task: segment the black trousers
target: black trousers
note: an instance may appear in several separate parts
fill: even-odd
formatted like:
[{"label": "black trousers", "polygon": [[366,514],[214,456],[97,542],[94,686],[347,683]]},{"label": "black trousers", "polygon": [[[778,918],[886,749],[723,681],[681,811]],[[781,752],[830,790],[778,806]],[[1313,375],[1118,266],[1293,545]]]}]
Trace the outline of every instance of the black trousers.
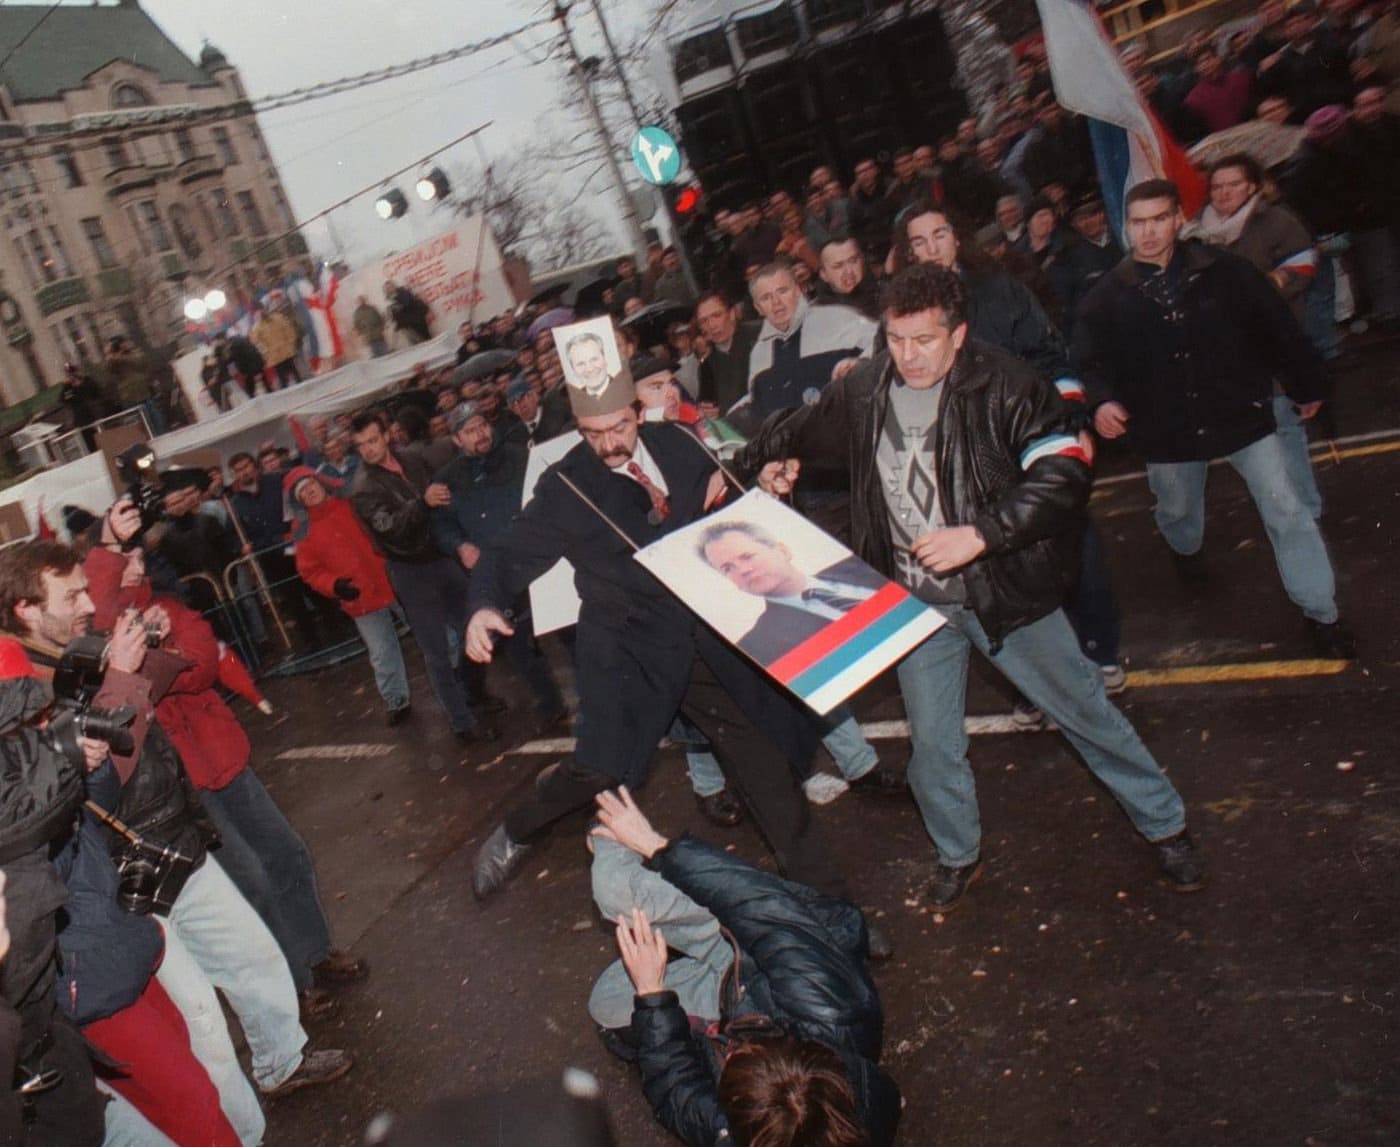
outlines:
[{"label": "black trousers", "polygon": [[528,842],[571,813],[592,807],[596,793],[623,783],[635,788],[645,782],[648,763],[678,710],[706,735],[732,789],[747,807],[785,876],[830,895],[847,896],[844,880],[813,821],[794,767],[809,764],[818,743],[817,725],[803,707],[772,684],[720,639],[702,627],[697,634],[688,674],[684,660],[654,658],[645,650],[635,650],[580,628],[576,661],[580,703],[575,754],[544,775],[532,798],[507,814],[504,827],[514,841]]}]

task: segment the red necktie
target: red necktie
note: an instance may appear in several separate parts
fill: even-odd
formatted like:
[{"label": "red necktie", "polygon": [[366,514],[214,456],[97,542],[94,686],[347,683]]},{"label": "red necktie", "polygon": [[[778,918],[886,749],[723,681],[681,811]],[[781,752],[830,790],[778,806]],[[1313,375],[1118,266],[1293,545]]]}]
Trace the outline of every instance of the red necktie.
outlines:
[{"label": "red necktie", "polygon": [[626,468],[628,473],[643,487],[651,501],[652,507],[652,513],[655,518],[654,524],[658,524],[669,515],[669,503],[666,496],[647,476],[639,464],[634,460],[628,463]]}]

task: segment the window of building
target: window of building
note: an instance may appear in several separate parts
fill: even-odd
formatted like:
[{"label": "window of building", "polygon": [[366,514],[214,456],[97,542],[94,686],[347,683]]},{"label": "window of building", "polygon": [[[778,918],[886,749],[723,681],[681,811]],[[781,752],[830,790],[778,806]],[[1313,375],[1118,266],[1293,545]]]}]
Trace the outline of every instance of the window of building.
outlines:
[{"label": "window of building", "polygon": [[65,188],[69,189],[79,187],[84,185],[83,177],[72,152],[67,147],[61,147],[56,149],[53,156],[58,168]]},{"label": "window of building", "polygon": [[84,332],[81,328],[76,316],[64,318],[63,323],[66,343],[71,354],[75,355],[79,362],[86,365],[93,361],[90,345]]},{"label": "window of building", "polygon": [[212,130],[212,137],[222,163],[226,166],[232,166],[239,162],[232,138],[227,128],[223,126],[215,126]]},{"label": "window of building", "polygon": [[122,83],[116,88],[113,94],[113,106],[117,108],[128,108],[149,106],[152,102],[145,90],[137,85],[129,83]]},{"label": "window of building", "polygon": [[155,202],[150,199],[136,205],[142,228],[155,251],[164,252],[172,250],[174,246],[170,234]]},{"label": "window of building", "polygon": [[116,169],[128,166],[130,161],[124,142],[117,138],[109,138],[104,140],[102,145],[107,163],[110,168]]},{"label": "window of building", "polygon": [[67,278],[74,275],[74,270],[59,232],[56,227],[49,225],[46,229],[50,248],[60,277]]},{"label": "window of building", "polygon": [[136,238],[143,255],[150,255],[152,251],[148,237],[142,224],[141,218],[135,205],[128,204],[125,209],[129,225]]},{"label": "window of building", "polygon": [[20,194],[20,184],[14,167],[8,163],[0,167],[0,195],[7,200]]},{"label": "window of building", "polygon": [[96,319],[91,313],[83,316],[91,340],[91,344],[96,350],[97,354],[101,355],[104,341]]},{"label": "window of building", "polygon": [[266,161],[269,157],[267,150],[259,131],[255,123],[249,123],[247,129],[255,154],[260,161]]},{"label": "window of building", "polygon": [[241,191],[236,193],[236,197],[240,213],[252,236],[257,237],[264,237],[267,233],[267,228],[251,191]]},{"label": "window of building", "polygon": [[14,242],[20,262],[24,270],[25,276],[31,288],[37,289],[43,281],[41,276],[37,270],[28,246],[20,236],[16,236]]},{"label": "window of building", "polygon": [[109,269],[117,266],[117,259],[108,239],[101,219],[97,216],[82,219],[81,224],[85,236],[96,258],[100,268]]},{"label": "window of building", "polygon": [[226,191],[221,188],[215,188],[209,194],[209,201],[222,234],[227,237],[236,237],[240,235],[240,228],[237,217],[233,211]]},{"label": "window of building", "polygon": [[181,128],[174,131],[174,141],[180,162],[189,161],[195,157],[195,146],[193,136],[188,129]]},{"label": "window of building", "polygon": [[202,259],[203,252],[192,217],[183,205],[176,204],[171,206],[169,210],[170,221],[180,248],[191,262]]},{"label": "window of building", "polygon": [[36,229],[28,232],[25,238],[29,246],[30,251],[43,282],[48,283],[55,282],[61,277],[56,263],[46,244],[40,231]]},{"label": "window of building", "polygon": [[292,228],[295,223],[290,207],[280,186],[274,183],[270,187],[270,193],[282,227],[286,229]]}]

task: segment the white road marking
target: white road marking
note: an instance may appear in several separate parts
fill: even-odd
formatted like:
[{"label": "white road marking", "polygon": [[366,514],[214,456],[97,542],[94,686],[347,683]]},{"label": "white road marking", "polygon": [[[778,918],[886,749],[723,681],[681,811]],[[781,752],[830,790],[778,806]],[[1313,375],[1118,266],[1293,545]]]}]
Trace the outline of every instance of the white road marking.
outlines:
[{"label": "white road marking", "polygon": [[277,755],[277,760],[343,760],[380,758],[391,754],[396,750],[396,745],[375,743],[303,746],[286,750]]}]

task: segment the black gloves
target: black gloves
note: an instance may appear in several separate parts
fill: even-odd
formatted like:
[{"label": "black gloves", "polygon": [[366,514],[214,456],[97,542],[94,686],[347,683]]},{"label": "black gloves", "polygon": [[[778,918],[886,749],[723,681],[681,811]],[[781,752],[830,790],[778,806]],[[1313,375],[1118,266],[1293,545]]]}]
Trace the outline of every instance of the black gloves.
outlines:
[{"label": "black gloves", "polygon": [[349,577],[341,577],[334,582],[333,589],[335,596],[342,601],[349,602],[354,601],[359,598],[361,592]]}]

